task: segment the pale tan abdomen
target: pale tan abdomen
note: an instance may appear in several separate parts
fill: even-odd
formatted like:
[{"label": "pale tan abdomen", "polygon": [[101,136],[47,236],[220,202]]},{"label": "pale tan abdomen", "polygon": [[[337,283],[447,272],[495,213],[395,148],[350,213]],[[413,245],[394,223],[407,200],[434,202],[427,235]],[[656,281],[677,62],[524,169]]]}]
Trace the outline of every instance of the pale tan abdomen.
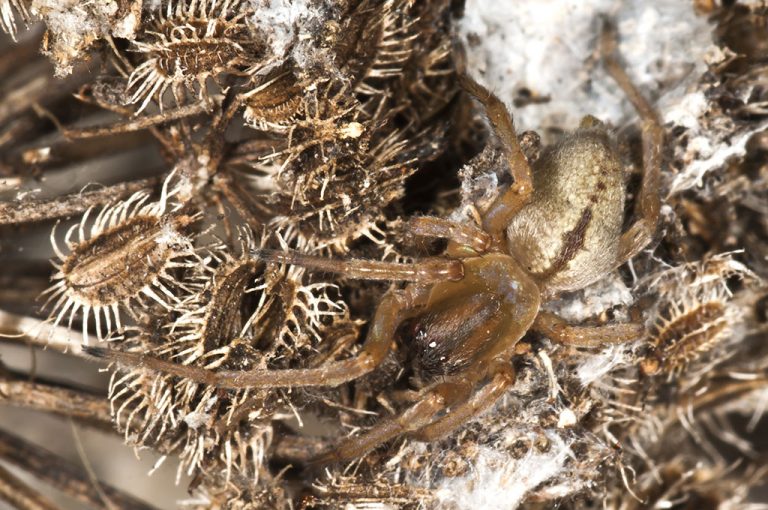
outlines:
[{"label": "pale tan abdomen", "polygon": [[532,199],[511,222],[508,231],[510,253],[549,292],[582,288],[611,270],[617,258],[619,241],[623,222],[624,194],[623,170],[610,138],[602,126],[580,129],[544,152],[534,166],[534,190]]}]

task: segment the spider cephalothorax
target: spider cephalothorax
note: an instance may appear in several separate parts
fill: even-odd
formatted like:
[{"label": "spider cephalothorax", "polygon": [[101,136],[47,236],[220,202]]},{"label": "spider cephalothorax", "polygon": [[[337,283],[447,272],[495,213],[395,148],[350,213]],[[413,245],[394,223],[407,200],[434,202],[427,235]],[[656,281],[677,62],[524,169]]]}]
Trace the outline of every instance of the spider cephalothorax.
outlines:
[{"label": "spider cephalothorax", "polygon": [[[93,354],[223,388],[320,387],[336,386],[366,376],[384,361],[402,327],[418,338],[402,338],[403,347],[422,351],[412,353],[423,381],[413,404],[397,415],[344,442],[315,459],[319,462],[343,461],[358,457],[383,442],[404,434],[423,440],[434,440],[447,434],[492,405],[516,379],[512,358],[517,354],[518,342],[530,329],[569,346],[592,347],[640,338],[644,329],[640,323],[609,324],[602,326],[571,326],[553,313],[540,310],[541,302],[562,289],[582,288],[625,261],[649,243],[654,233],[660,209],[658,186],[663,132],[655,112],[632,84],[616,58],[614,33],[607,24],[601,43],[607,69],[625,91],[642,117],[644,153],[643,179],[636,206],[637,220],[622,234],[624,194],[622,168],[604,127],[588,116],[577,131],[538,158],[534,173],[522,150],[509,112],[498,98],[465,75],[460,84],[484,105],[513,181],[488,206],[477,211],[477,223],[455,221],[434,217],[413,218],[408,225],[415,235],[449,240],[443,256],[401,264],[364,260],[337,261],[279,250],[252,250],[259,260],[287,263],[357,278],[410,282],[403,287],[392,288],[381,298],[366,339],[355,357],[329,361],[317,367],[276,370],[210,370],[182,366],[152,357],[116,352],[90,350]],[[537,253],[536,262],[520,254]]]}]

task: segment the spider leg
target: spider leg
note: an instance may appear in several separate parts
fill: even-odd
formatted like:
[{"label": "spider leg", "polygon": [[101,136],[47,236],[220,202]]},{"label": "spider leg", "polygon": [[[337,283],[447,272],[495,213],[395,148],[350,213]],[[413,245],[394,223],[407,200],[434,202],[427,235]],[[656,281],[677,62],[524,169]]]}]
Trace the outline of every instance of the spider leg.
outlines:
[{"label": "spider leg", "polygon": [[505,149],[510,173],[514,180],[511,186],[495,199],[493,203],[483,216],[483,228],[497,244],[501,244],[507,227],[510,221],[529,200],[533,190],[532,171],[518,141],[512,117],[504,103],[487,89],[465,74],[459,74],[459,83],[461,87],[483,104],[492,127]]},{"label": "spider leg", "polygon": [[[496,253],[490,253],[466,260],[466,276],[459,282],[445,282],[431,286],[425,321],[419,329],[432,353],[447,367],[459,360],[465,361],[442,382],[436,384],[422,393],[418,402],[396,417],[384,421],[364,434],[341,443],[337,448],[318,457],[317,463],[336,462],[356,458],[384,442],[404,434],[412,433],[418,438],[438,437],[452,431],[472,416],[490,407],[515,378],[510,362],[519,340],[533,323],[539,308],[540,290],[511,257]],[[490,377],[491,381],[473,395],[478,383]],[[479,298],[479,306],[466,306],[473,296]],[[443,416],[438,414],[450,406],[456,406]],[[493,307],[494,300],[501,306]]]},{"label": "spider leg", "polygon": [[599,347],[612,344],[624,343],[641,338],[645,331],[643,324],[634,322],[615,324],[608,324],[600,326],[587,326],[571,325],[555,314],[550,312],[540,312],[531,329],[546,336],[551,340],[564,345],[579,347]]},{"label": "spider leg", "polygon": [[263,249],[256,249],[251,252],[252,256],[266,262],[284,263],[303,267],[313,270],[334,273],[351,278],[370,280],[405,281],[427,284],[448,280],[455,281],[461,280],[464,274],[463,264],[460,260],[436,257],[419,259],[411,263],[398,263],[360,259],[335,260],[294,251],[290,251]]},{"label": "spider leg", "polygon": [[261,369],[238,371],[228,370],[216,371],[194,366],[183,365],[144,354],[97,348],[83,348],[86,353],[92,356],[132,367],[156,371],[214,386],[229,389],[320,386],[327,387],[334,387],[361,377],[375,369],[384,359],[388,353],[396,331],[399,325],[410,311],[426,303],[427,295],[424,288],[412,285],[403,290],[391,290],[383,297],[372,322],[366,339],[359,354],[349,359],[329,362],[317,368],[291,369]]},{"label": "spider leg", "polygon": [[471,388],[468,381],[462,381],[440,383],[431,388],[419,401],[397,416],[379,422],[371,429],[362,435],[350,438],[321,454],[312,460],[311,464],[325,464],[352,460],[361,456],[383,443],[407,433],[417,431],[428,425],[432,422],[435,415],[466,394]]},{"label": "spider leg", "polygon": [[640,218],[622,235],[618,262],[619,266],[634,256],[650,242],[656,230],[660,212],[660,191],[661,152],[664,142],[664,132],[658,114],[648,101],[640,92],[627,74],[620,60],[618,49],[616,28],[608,18],[604,18],[600,42],[600,50],[606,71],[622,89],[638,113],[643,123],[642,141],[643,149],[643,169],[642,184],[636,203],[636,215]]},{"label": "spider leg", "polygon": [[498,363],[493,371],[493,379],[465,401],[451,409],[447,414],[409,434],[413,438],[420,441],[429,442],[443,438],[466,423],[472,418],[482,413],[488,409],[503,395],[507,388],[513,384],[515,379],[515,373],[511,363]]},{"label": "spider leg", "polygon": [[475,225],[458,223],[444,218],[424,216],[411,218],[407,224],[407,228],[413,233],[419,236],[437,238],[444,238],[453,242],[462,247],[467,247],[472,249],[476,253],[484,253],[490,246],[491,240],[488,234]]}]

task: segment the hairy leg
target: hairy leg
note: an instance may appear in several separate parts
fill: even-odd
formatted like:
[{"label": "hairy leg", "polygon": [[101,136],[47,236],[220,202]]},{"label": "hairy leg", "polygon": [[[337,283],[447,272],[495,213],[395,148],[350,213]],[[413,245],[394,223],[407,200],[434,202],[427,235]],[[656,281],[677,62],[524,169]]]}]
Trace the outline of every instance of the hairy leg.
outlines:
[{"label": "hairy leg", "polygon": [[460,85],[470,94],[483,104],[494,131],[503,145],[506,153],[510,173],[514,180],[511,186],[497,198],[483,216],[483,228],[497,244],[502,244],[506,229],[510,221],[528,201],[533,190],[532,173],[530,167],[517,139],[517,135],[512,118],[504,103],[487,89],[466,75],[461,74],[459,78]]},{"label": "hairy leg", "polygon": [[430,424],[437,413],[449,406],[452,402],[460,399],[470,389],[465,381],[447,382],[438,384],[424,394],[419,401],[397,416],[380,421],[372,428],[363,434],[348,439],[335,446],[312,460],[312,464],[323,464],[348,461],[358,458],[383,443],[407,433],[416,431]]},{"label": "hairy leg", "polygon": [[499,363],[492,372],[492,377],[491,381],[465,401],[451,409],[446,415],[411,433],[410,436],[420,441],[431,442],[445,437],[466,423],[474,417],[479,415],[488,409],[503,395],[507,388],[513,384],[515,379],[515,373],[511,363]]},{"label": "hairy leg", "polygon": [[273,370],[269,369],[261,369],[238,371],[227,370],[215,371],[199,367],[183,365],[148,355],[93,347],[89,348],[84,347],[84,352],[92,356],[132,367],[165,373],[197,382],[228,389],[320,386],[327,387],[334,387],[361,377],[374,369],[383,361],[390,349],[396,331],[403,319],[412,309],[422,305],[426,301],[427,295],[425,289],[412,285],[403,290],[391,290],[382,298],[360,353],[349,359],[329,362],[319,367],[314,368]]},{"label": "hairy leg", "polygon": [[639,323],[608,324],[600,326],[587,326],[571,325],[555,314],[550,312],[540,312],[531,329],[546,336],[553,341],[565,345],[577,347],[596,347],[627,342],[641,338],[645,332],[644,326]]},{"label": "hairy leg", "polygon": [[616,29],[611,20],[604,18],[600,42],[600,49],[606,71],[622,89],[638,113],[643,123],[642,141],[643,145],[643,174],[642,185],[636,203],[636,214],[639,218],[621,238],[620,247],[619,265],[633,257],[651,241],[657,226],[660,210],[660,200],[659,191],[660,185],[661,153],[664,142],[664,132],[658,114],[632,82],[620,61],[617,45],[617,34]]},{"label": "hairy leg", "polygon": [[407,228],[414,234],[425,237],[440,238],[444,238],[453,242],[462,247],[468,247],[478,254],[486,251],[490,247],[491,241],[490,236],[477,226],[470,224],[462,224],[447,219],[436,217],[425,216],[411,218],[407,223]]},{"label": "hairy leg", "polygon": [[456,281],[461,280],[464,274],[463,266],[460,260],[436,257],[419,259],[412,263],[396,263],[373,260],[357,259],[340,260],[310,255],[299,252],[267,249],[256,249],[251,252],[252,256],[266,262],[284,263],[304,267],[311,270],[338,274],[351,278],[370,280],[404,281],[428,284],[447,280]]}]

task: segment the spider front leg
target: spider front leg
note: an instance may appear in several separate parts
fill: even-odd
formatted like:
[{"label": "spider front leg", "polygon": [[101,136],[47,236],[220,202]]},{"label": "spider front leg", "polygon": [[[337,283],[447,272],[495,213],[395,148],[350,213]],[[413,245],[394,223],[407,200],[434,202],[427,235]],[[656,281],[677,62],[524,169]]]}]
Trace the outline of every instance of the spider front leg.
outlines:
[{"label": "spider front leg", "polygon": [[414,432],[409,435],[418,441],[431,442],[445,437],[466,423],[472,418],[482,413],[493,405],[515,381],[515,373],[511,363],[498,363],[492,371],[491,381],[465,401],[451,410],[445,415]]},{"label": "spider front leg", "polygon": [[491,237],[484,231],[475,225],[458,223],[444,218],[425,216],[427,217],[415,217],[410,219],[407,224],[407,228],[414,234],[419,236],[437,238],[444,238],[449,240],[456,245],[452,251],[460,250],[463,248],[470,248],[474,254],[478,254],[486,252],[491,244]]},{"label": "spider front leg", "polygon": [[456,259],[439,257],[422,258],[410,263],[399,263],[360,259],[352,259],[340,260],[311,255],[295,251],[264,249],[257,249],[250,252],[254,257],[265,262],[287,264],[303,267],[311,270],[338,274],[350,278],[370,280],[401,281],[412,282],[422,284],[429,284],[446,280],[459,281],[463,276],[464,272],[462,262]]},{"label": "spider front leg", "polygon": [[[416,373],[423,373],[438,381],[422,392],[418,402],[397,416],[386,420],[360,436],[346,440],[337,447],[317,458],[316,463],[339,462],[359,457],[382,443],[407,433],[418,439],[429,440],[448,434],[491,406],[515,380],[511,362],[517,343],[533,322],[540,305],[540,290],[511,257],[497,253],[488,253],[482,256],[465,259],[466,275],[460,282],[445,282],[432,286],[424,311],[415,316],[401,338],[404,345],[415,355]],[[487,379],[486,384],[475,393],[476,388]]]},{"label": "spider front leg", "polygon": [[660,212],[660,192],[661,151],[664,143],[664,131],[658,114],[648,101],[640,92],[629,77],[620,61],[617,45],[617,31],[610,19],[604,17],[600,43],[600,51],[606,71],[622,89],[638,113],[643,123],[642,143],[643,147],[643,167],[642,184],[636,203],[636,215],[640,218],[621,236],[618,265],[622,264],[638,253],[651,241],[656,230]]},{"label": "spider front leg", "polygon": [[498,196],[490,207],[483,215],[483,228],[491,237],[495,244],[503,244],[504,234],[511,220],[530,199],[533,189],[533,182],[531,169],[518,141],[512,117],[503,102],[487,89],[463,73],[459,78],[459,82],[463,89],[480,101],[484,107],[492,127],[502,144],[506,154],[510,173],[513,178],[513,183],[508,189]]},{"label": "spider front leg", "polygon": [[398,326],[414,310],[425,304],[428,295],[424,287],[411,285],[402,290],[391,290],[385,294],[379,305],[360,353],[350,359],[329,362],[317,368],[291,369],[259,369],[239,371],[229,370],[216,371],[194,366],[183,365],[148,355],[93,347],[83,347],[84,352],[92,356],[116,362],[122,365],[156,371],[221,388],[230,389],[292,387],[303,387],[312,386],[335,387],[366,375],[378,366],[388,354]]}]

